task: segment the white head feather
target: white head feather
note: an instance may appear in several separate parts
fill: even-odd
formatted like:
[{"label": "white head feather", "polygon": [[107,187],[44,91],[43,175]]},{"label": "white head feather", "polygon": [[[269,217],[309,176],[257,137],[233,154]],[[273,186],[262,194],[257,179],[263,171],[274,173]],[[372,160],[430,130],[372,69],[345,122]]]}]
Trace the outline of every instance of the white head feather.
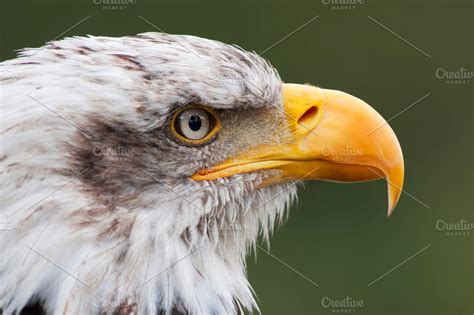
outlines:
[{"label": "white head feather", "polygon": [[[233,155],[237,147],[220,150],[210,157],[209,153],[167,142],[167,147],[157,149],[174,157],[160,161],[142,147],[140,141],[157,141],[153,136],[161,137],[169,113],[191,100],[218,109],[255,109],[271,106],[282,106],[281,82],[275,70],[257,55],[219,42],[188,36],[147,33],[132,37],[114,38],[105,37],[69,38],[35,49],[23,50],[18,58],[0,63],[5,75],[1,79],[1,111],[0,182],[1,200],[0,217],[3,230],[0,236],[0,306],[6,314],[15,314],[30,302],[40,300],[50,314],[87,314],[110,313],[169,314],[173,311],[189,312],[193,314],[230,314],[239,312],[241,308],[259,310],[245,274],[245,257],[261,233],[267,240],[275,222],[283,218],[285,209],[295,194],[295,188],[290,184],[256,188],[266,174],[245,174],[210,182],[194,182],[187,177],[205,161],[211,162]],[[133,150],[105,157],[113,167],[84,162],[84,145],[94,154],[104,155],[109,137],[100,134],[100,128],[117,128],[118,138],[135,131]],[[134,168],[130,161],[132,155],[144,163]],[[181,161],[191,151],[196,162]]]}]

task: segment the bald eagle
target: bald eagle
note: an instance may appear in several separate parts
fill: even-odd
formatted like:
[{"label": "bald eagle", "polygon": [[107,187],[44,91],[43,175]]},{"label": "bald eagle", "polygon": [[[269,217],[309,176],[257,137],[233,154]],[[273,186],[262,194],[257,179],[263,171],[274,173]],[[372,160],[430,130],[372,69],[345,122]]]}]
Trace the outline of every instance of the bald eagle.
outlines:
[{"label": "bald eagle", "polygon": [[400,197],[404,173],[403,157],[397,138],[385,120],[366,103],[348,94],[309,85],[285,84],[271,65],[257,54],[216,41],[191,36],[146,33],[127,37],[74,37],[51,42],[40,48],[22,50],[17,58],[2,62],[0,177],[2,234],[0,238],[0,308],[6,314],[18,314],[36,302],[49,314],[235,314],[259,309],[246,275],[245,258],[260,236],[268,239],[275,225],[286,217],[289,205],[296,195],[296,184],[306,180],[325,180],[351,182],[385,178],[388,183],[389,215]]}]

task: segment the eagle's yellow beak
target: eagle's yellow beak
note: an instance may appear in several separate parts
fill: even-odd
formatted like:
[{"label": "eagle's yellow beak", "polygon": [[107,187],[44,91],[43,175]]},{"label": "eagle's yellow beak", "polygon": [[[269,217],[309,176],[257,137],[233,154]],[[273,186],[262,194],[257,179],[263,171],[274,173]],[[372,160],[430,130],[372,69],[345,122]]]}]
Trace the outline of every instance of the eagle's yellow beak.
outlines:
[{"label": "eagle's yellow beak", "polygon": [[289,144],[270,145],[260,146],[241,155],[214,166],[210,169],[202,170],[193,175],[194,180],[212,180],[242,173],[265,169],[274,169],[281,170],[271,181],[317,179],[344,182],[354,182],[385,178],[388,183],[388,215],[391,214],[401,194],[404,177],[404,164],[402,152],[398,141],[393,131],[386,121],[371,107],[361,100],[344,92],[323,89],[311,86],[294,84],[284,84],[284,109],[291,131],[292,138]]}]

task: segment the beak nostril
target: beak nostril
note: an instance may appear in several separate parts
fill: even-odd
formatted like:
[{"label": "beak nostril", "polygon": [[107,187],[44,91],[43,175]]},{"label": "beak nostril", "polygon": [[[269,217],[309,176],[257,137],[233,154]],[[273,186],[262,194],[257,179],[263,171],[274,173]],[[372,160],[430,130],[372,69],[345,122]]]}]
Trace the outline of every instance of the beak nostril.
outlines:
[{"label": "beak nostril", "polygon": [[298,123],[305,126],[311,126],[314,120],[318,113],[318,109],[316,106],[312,106],[298,119]]}]

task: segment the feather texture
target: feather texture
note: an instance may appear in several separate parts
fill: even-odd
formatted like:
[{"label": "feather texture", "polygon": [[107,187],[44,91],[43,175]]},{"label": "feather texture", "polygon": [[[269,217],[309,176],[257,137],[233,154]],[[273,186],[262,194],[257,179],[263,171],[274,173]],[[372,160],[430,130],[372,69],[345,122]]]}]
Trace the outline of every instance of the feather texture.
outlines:
[{"label": "feather texture", "polygon": [[[205,104],[221,111],[282,107],[281,82],[276,71],[258,55],[215,41],[189,36],[147,33],[129,37],[75,37],[53,42],[41,48],[23,50],[17,59],[2,62],[1,113],[0,181],[1,199],[0,218],[2,226],[0,238],[0,306],[6,314],[16,314],[29,304],[39,300],[50,314],[171,314],[174,310],[194,314],[232,314],[243,310],[259,310],[245,272],[245,258],[261,234],[267,241],[274,224],[285,217],[285,213],[297,190],[291,183],[258,188],[269,172],[239,175],[211,182],[194,182],[188,177],[198,169],[233,155],[250,144],[230,134],[207,148],[187,148],[170,140],[166,132],[169,114],[190,102]],[[278,141],[262,135],[260,141]],[[228,119],[239,123],[235,114]]]}]

